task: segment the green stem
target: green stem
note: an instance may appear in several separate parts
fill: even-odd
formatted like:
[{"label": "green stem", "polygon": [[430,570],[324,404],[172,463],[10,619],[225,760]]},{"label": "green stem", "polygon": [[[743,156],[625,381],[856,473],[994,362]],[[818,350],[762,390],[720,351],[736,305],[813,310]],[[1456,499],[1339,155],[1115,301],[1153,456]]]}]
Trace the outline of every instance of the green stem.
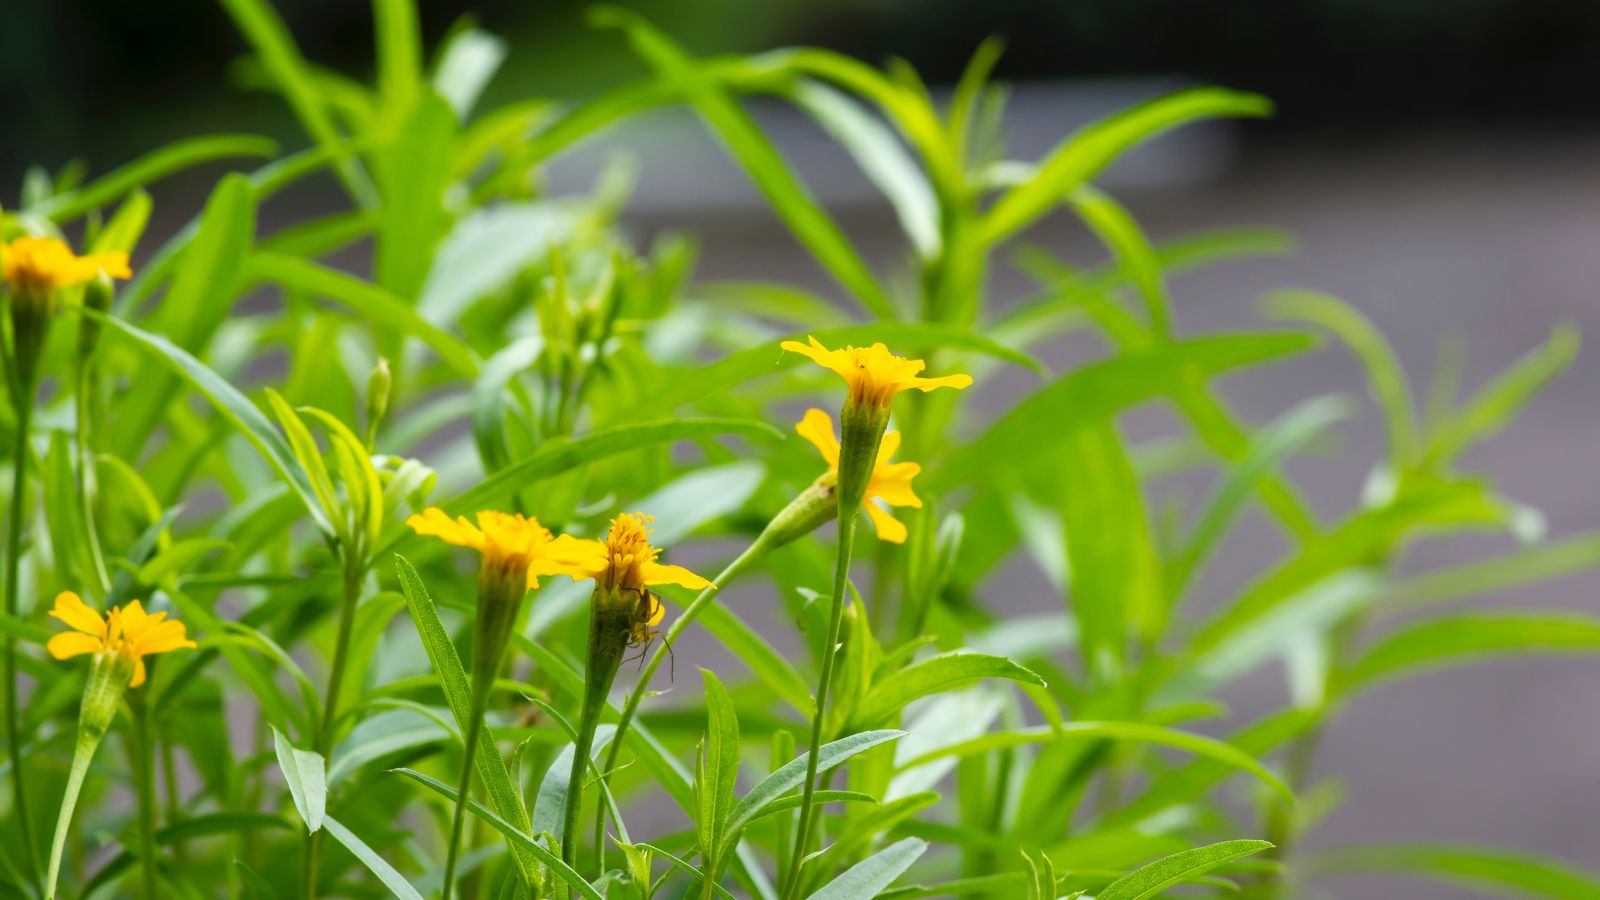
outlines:
[{"label": "green stem", "polygon": [[[4,610],[9,617],[16,618],[19,614],[19,576],[21,552],[21,540],[26,502],[26,474],[35,387],[31,378],[18,376],[12,381],[16,432],[13,453],[13,478],[7,530]],[[23,766],[18,703],[18,681],[15,637],[8,632],[4,643],[5,725],[14,802],[27,872],[37,885],[39,866],[25,789],[26,777]]]},{"label": "green stem", "polygon": [[91,665],[80,711],[75,748],[68,781],[56,823],[46,875],[44,895],[47,900],[54,900],[60,867],[72,817],[91,761],[116,712],[116,708],[131,675],[131,668],[113,663],[100,653]]},{"label": "green stem", "polygon": [[93,492],[94,463],[90,437],[90,427],[93,381],[91,365],[87,360],[79,365],[77,389],[75,393],[77,453],[78,457],[77,490],[89,551],[102,596],[109,592],[111,582],[105,562],[94,515]]},{"label": "green stem", "polygon": [[[354,616],[364,574],[363,566],[347,559],[344,568],[343,591],[335,650],[326,691],[322,717],[317,733],[315,750],[326,761],[331,752],[338,719],[340,699],[352,634]],[[307,834],[305,845],[302,900],[315,900],[319,863],[319,831]]]},{"label": "green stem", "polygon": [[483,729],[482,722],[495,672],[490,670],[488,678],[476,677],[473,684],[468,733],[464,735],[464,753],[448,845],[442,890],[442,900],[449,900],[454,886],[455,874],[471,784],[471,777],[480,733]]},{"label": "green stem", "polygon": [[845,595],[854,540],[859,504],[845,505],[847,501],[842,497],[838,525],[838,541],[828,634],[823,649],[823,658],[809,747],[798,826],[783,898],[793,898],[800,883],[800,874],[806,855],[814,812],[813,800],[827,704],[843,617]]},{"label": "green stem", "polygon": [[130,739],[132,744],[130,756],[134,764],[139,823],[140,856],[146,900],[157,900],[160,896],[158,887],[155,831],[156,810],[153,771],[153,745],[149,728],[148,710],[142,698],[133,697],[130,703],[133,727]]},{"label": "green stem", "polygon": [[622,660],[630,633],[630,611],[617,606],[602,588],[597,588],[592,599],[583,703],[565,801],[561,846],[562,860],[574,868],[577,860],[577,839],[586,769],[589,765],[594,735]]},{"label": "green stem", "polygon": [[[603,781],[618,764],[624,738],[659,667],[673,644],[696,618],[715,598],[721,589],[770,550],[770,531],[763,531],[742,553],[726,566],[674,621],[640,673],[633,691],[629,692],[622,709],[599,776]],[[606,810],[603,803],[597,811],[596,822],[596,838],[604,870],[604,828]]]}]

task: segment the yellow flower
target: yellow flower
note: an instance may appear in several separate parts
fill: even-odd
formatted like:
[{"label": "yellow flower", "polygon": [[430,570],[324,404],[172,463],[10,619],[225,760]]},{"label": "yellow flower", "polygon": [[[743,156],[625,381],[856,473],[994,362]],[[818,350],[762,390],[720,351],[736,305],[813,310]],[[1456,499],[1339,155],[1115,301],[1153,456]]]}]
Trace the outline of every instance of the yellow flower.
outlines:
[{"label": "yellow flower", "polygon": [[427,508],[422,515],[411,515],[405,522],[418,534],[435,536],[452,545],[468,547],[478,551],[482,557],[484,573],[525,584],[525,589],[537,588],[537,577],[565,572],[550,554],[554,544],[552,534],[534,518],[494,511],[478,512],[476,526],[460,515],[452,519],[439,508]]},{"label": "yellow flower", "polygon": [[[862,504],[882,540],[902,544],[907,538],[907,528],[872,500],[880,499],[891,506],[920,508],[923,504],[913,491],[911,480],[922,470],[919,464],[911,462],[890,463],[900,444],[900,434],[894,430],[883,435]],[[840,457],[840,445],[835,436],[833,419],[821,409],[811,408],[796,426],[797,433],[818,448],[830,468],[829,474],[836,475]]]},{"label": "yellow flower", "polygon": [[22,293],[39,293],[78,285],[88,281],[102,271],[112,278],[125,279],[132,277],[127,254],[122,252],[76,255],[66,243],[56,238],[24,236],[0,247],[0,273],[13,289]]},{"label": "yellow flower", "polygon": [[[643,594],[650,585],[671,584],[699,590],[711,585],[708,580],[681,566],[662,564],[656,561],[661,551],[649,543],[653,518],[642,514],[623,514],[612,520],[605,540],[581,540],[564,535],[555,541],[552,552],[560,561],[562,572],[576,579],[592,579],[608,591],[627,591]],[[652,624],[658,623],[664,611],[651,610]]]},{"label": "yellow flower", "polygon": [[47,649],[54,658],[62,660],[86,653],[110,652],[133,666],[129,687],[139,687],[147,678],[143,657],[182,648],[196,648],[195,642],[187,639],[183,622],[167,619],[167,612],[146,613],[137,599],[126,607],[113,607],[105,617],[84,602],[76,593],[65,591],[56,596],[50,615],[75,630],[54,635],[47,643]]},{"label": "yellow flower", "polygon": [[839,374],[848,384],[850,401],[860,403],[869,402],[878,407],[887,407],[895,395],[902,391],[915,388],[925,392],[944,387],[963,389],[972,384],[970,376],[962,374],[933,378],[919,376],[926,365],[924,361],[893,355],[882,342],[865,348],[849,346],[836,350],[828,349],[813,337],[808,337],[809,345],[794,341],[783,341],[782,349],[804,354],[821,366]]}]

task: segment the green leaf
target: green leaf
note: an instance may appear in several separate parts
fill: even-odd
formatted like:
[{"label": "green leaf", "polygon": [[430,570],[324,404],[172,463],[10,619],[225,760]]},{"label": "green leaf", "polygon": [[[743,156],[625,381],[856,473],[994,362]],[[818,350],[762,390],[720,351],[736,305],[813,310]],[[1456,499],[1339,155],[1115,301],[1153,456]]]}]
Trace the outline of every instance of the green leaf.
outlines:
[{"label": "green leaf", "polygon": [[[604,900],[600,894],[579,874],[543,845],[527,834],[503,819],[477,801],[469,799],[468,810],[503,834],[517,847],[533,855],[586,900]],[[458,796],[455,789],[431,777],[407,768],[392,770],[440,794],[454,803]]]},{"label": "green leaf", "polygon": [[926,659],[884,677],[872,687],[863,700],[854,717],[857,722],[870,725],[897,719],[900,712],[908,703],[923,697],[964,688],[989,678],[999,678],[1042,686],[1046,682],[1038,675],[1008,658],[967,651],[955,651]]},{"label": "green leaf", "polygon": [[281,92],[303,127],[324,154],[335,161],[335,169],[352,197],[364,208],[376,207],[376,196],[371,183],[356,161],[350,145],[338,131],[325,105],[321,90],[312,78],[312,70],[300,53],[286,25],[266,0],[223,0],[223,5],[258,55],[263,68]]},{"label": "green leaf", "polygon": [[477,102],[484,88],[501,65],[507,53],[506,42],[476,27],[467,27],[454,32],[440,52],[440,57],[432,79],[433,89],[449,103],[459,119],[465,121]]},{"label": "green leaf", "polygon": [[711,848],[711,858],[720,857],[722,830],[733,807],[739,764],[739,721],[732,700],[719,678],[708,669],[702,669],[707,711],[707,732],[699,757],[699,766],[696,788],[697,811],[696,824],[702,847]]},{"label": "green leaf", "polygon": [[296,808],[310,833],[316,833],[325,823],[326,796],[325,761],[319,753],[296,749],[281,732],[274,728],[273,735],[276,758]]},{"label": "green leaf", "polygon": [[[508,827],[527,833],[531,824],[519,789],[512,780],[487,724],[472,721],[471,691],[465,670],[420,576],[404,557],[395,555],[395,565],[406,603],[459,730],[465,735],[467,729],[476,725],[483,729],[477,744],[475,764],[496,812],[513,823]],[[513,856],[524,884],[533,884],[538,870],[533,854],[512,840]]]},{"label": "green leaf", "polygon": [[1525,613],[1514,615],[1467,614],[1428,621],[1382,640],[1349,669],[1342,682],[1344,690],[1367,689],[1378,683],[1424,671],[1470,663],[1486,658],[1534,653],[1600,653],[1600,619],[1566,614]]},{"label": "green leaf", "polygon": [[1272,843],[1258,840],[1232,840],[1174,854],[1148,864],[1118,879],[1096,895],[1096,900],[1142,900],[1156,896],[1169,887],[1186,881],[1234,860],[1272,848]]},{"label": "green leaf", "polygon": [[1430,442],[1430,456],[1447,461],[1472,444],[1497,433],[1542,389],[1569,367],[1576,358],[1581,341],[1579,329],[1567,323],[1556,328],[1547,343],[1525,357],[1478,392],[1459,414],[1444,425]]},{"label": "green leaf", "polygon": [[[256,213],[254,188],[246,177],[230,173],[210,195],[194,235],[178,258],[174,281],[149,321],[150,331],[164,335],[190,354],[204,355],[240,293],[243,261],[253,242]],[[118,410],[116,435],[119,454],[135,460],[172,404],[177,385],[171,375],[158,372]]]},{"label": "green leaf", "polygon": [[[804,781],[809,753],[805,753],[776,769],[739,800],[730,813],[724,834],[736,835],[753,819],[763,814],[767,807]],[[820,775],[864,751],[904,736],[906,732],[891,730],[878,730],[858,733],[823,745],[819,751],[817,771]]]},{"label": "green leaf", "polygon": [[1207,378],[1228,370],[1259,364],[1306,350],[1314,345],[1310,336],[1291,333],[1230,335],[1177,341],[1156,351],[1127,353],[1078,370],[1029,396],[996,421],[979,439],[961,450],[953,461],[926,475],[929,492],[942,493],[974,473],[991,471],[998,463],[1019,464],[1034,456],[1059,453],[1055,443],[1065,424],[1092,416],[1105,415],[1177,389],[1190,378]]},{"label": "green leaf", "polygon": [[199,361],[163,336],[147,332],[118,318],[85,309],[82,314],[96,317],[131,339],[154,356],[207,398],[220,413],[243,434],[305,504],[309,515],[323,532],[331,536],[336,532],[320,507],[320,502],[306,474],[295,460],[292,451],[262,413],[233,386]]},{"label": "green leaf", "polygon": [[1111,415],[1080,414],[1055,438],[1055,448],[1071,465],[1047,465],[1057,480],[1072,610],[1076,615],[1085,666],[1092,678],[1114,681],[1121,672],[1125,645],[1134,633],[1148,642],[1159,635],[1165,622],[1165,594],[1162,564],[1151,532],[1142,488]]},{"label": "green leaf", "polygon": [[888,319],[897,318],[894,304],[836,222],[819,205],[793,173],[779,151],[733,97],[706,72],[704,68],[671,39],[635,14],[612,7],[603,7],[593,15],[597,24],[624,29],[636,52],[674,85],[720,138],[730,155],[739,162],[785,223],[817,261],[876,317]]},{"label": "green leaf", "polygon": [[1383,593],[1392,600],[1392,608],[1409,608],[1502,591],[1544,580],[1562,577],[1600,566],[1600,534],[1588,533],[1557,542],[1520,549],[1514,552],[1427,573],[1392,583]]},{"label": "green leaf", "polygon": [[1028,180],[1012,189],[989,208],[982,221],[983,242],[992,245],[1008,238],[1053,208],[1064,196],[1095,176],[1129,147],[1177,126],[1203,118],[1238,116],[1264,116],[1271,112],[1270,102],[1257,95],[1214,88],[1198,88],[1163,96],[1115,114],[1071,135],[1046,157]]},{"label": "green leaf", "polygon": [[1366,370],[1373,396],[1385,417],[1390,442],[1392,467],[1397,472],[1404,471],[1416,458],[1418,446],[1416,416],[1408,382],[1391,346],[1375,326],[1354,307],[1332,296],[1308,291],[1283,291],[1268,295],[1265,301],[1267,311],[1274,316],[1313,323],[1329,330],[1347,344]]},{"label": "green leaf", "polygon": [[402,900],[423,900],[422,896],[399,872],[336,819],[328,816],[323,823],[329,833],[376,876],[394,895]]},{"label": "green leaf", "polygon": [[[375,280],[379,286],[413,306],[421,292],[439,242],[450,222],[444,207],[444,196],[450,176],[456,122],[454,113],[444,100],[430,91],[418,98],[397,135],[374,154],[374,174],[384,205],[375,240]],[[395,5],[410,7],[410,0]]]},{"label": "green leaf", "polygon": [[916,838],[906,838],[888,846],[850,868],[810,896],[810,900],[869,900],[876,897],[915,862],[927,849],[927,842]]},{"label": "green leaf", "polygon": [[168,144],[76,190],[48,198],[26,212],[45,216],[58,223],[72,220],[94,209],[108,205],[124,195],[172,173],[213,160],[232,157],[265,157],[277,153],[277,144],[268,138],[250,135],[215,135],[187,139]]},{"label": "green leaf", "polygon": [[936,199],[922,172],[905,152],[901,143],[886,127],[847,95],[813,81],[800,80],[791,89],[791,98],[849,153],[866,175],[891,203],[901,225],[919,256],[926,260],[937,259],[941,251],[940,212]]},{"label": "green leaf", "polygon": [[459,377],[474,379],[482,366],[477,354],[461,340],[428,322],[400,297],[380,287],[312,261],[259,250],[250,256],[246,264],[246,272],[250,278],[262,279],[332,300],[348,307],[374,327],[397,330],[424,343]]},{"label": "green leaf", "polygon": [[1145,303],[1149,320],[1147,329],[1155,335],[1167,335],[1171,330],[1169,303],[1160,262],[1154,250],[1134,219],[1127,211],[1108,196],[1088,185],[1075,189],[1067,198],[1079,215],[1111,250],[1119,268],[1137,289]]},{"label": "green leaf", "polygon": [[1305,862],[1313,878],[1370,873],[1403,875],[1501,893],[1566,900],[1590,900],[1600,895],[1600,880],[1590,873],[1561,862],[1494,848],[1435,844],[1395,844],[1384,846],[1345,847],[1318,853]]},{"label": "green leaf", "polygon": [[422,70],[420,29],[417,20],[417,8],[413,0],[374,0],[373,7],[378,68],[377,87],[383,103],[393,115],[404,115],[409,112],[418,92]]},{"label": "green leaf", "polygon": [[781,437],[781,433],[760,421],[748,419],[707,419],[678,419],[617,426],[568,441],[551,441],[537,451],[497,472],[456,498],[442,505],[447,512],[469,512],[488,507],[537,482],[612,455],[635,450],[658,443],[733,435],[768,438]]},{"label": "green leaf", "polygon": [[1120,740],[1174,747],[1252,774],[1292,803],[1293,791],[1252,756],[1227,743],[1199,735],[1141,722],[1105,721],[1072,721],[1058,727],[1040,726],[1017,728],[939,747],[897,765],[898,770],[905,771],[945,757],[963,757],[1013,747],[1081,740]]}]

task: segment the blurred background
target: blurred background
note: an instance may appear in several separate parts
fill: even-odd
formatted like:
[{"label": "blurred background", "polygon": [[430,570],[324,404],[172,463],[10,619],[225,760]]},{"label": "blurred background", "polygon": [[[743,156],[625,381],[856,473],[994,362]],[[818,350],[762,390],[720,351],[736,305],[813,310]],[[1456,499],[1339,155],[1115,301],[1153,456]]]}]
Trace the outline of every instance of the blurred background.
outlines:
[{"label": "blurred background", "polygon": [[[1593,341],[1600,328],[1600,4],[1578,0],[1077,0],[1073,2],[913,0],[654,0],[633,5],[700,53],[753,52],[791,44],[822,45],[876,63],[903,57],[937,90],[952,83],[981,38],[999,34],[1007,43],[997,74],[1014,85],[1008,121],[1015,156],[1036,157],[1082,122],[1175,86],[1206,82],[1263,92],[1279,104],[1274,119],[1183,130],[1139,150],[1103,180],[1159,241],[1212,227],[1280,225],[1299,239],[1294,254],[1178,275],[1171,284],[1183,330],[1255,327],[1260,292],[1295,285],[1334,293],[1356,304],[1385,331],[1412,377],[1424,382],[1445,335],[1466,339],[1468,391],[1544,340],[1559,322],[1576,322]],[[1499,844],[1538,851],[1600,871],[1600,662],[1575,658],[1512,661],[1420,678],[1362,698],[1325,741],[1319,773],[1345,782],[1346,801],[1315,833],[1315,845],[1392,840]],[[0,10],[0,202],[12,203],[29,164],[54,170],[79,157],[98,173],[178,136],[224,131],[266,132],[297,148],[305,143],[278,97],[251,88],[234,26],[211,0],[5,0]],[[700,235],[702,278],[762,278],[835,291],[689,114],[664,109],[587,145],[555,167],[552,190],[584,190],[610,154],[631,152],[640,176],[627,222],[641,242],[667,227]],[[1600,526],[1600,355],[1590,350],[1506,433],[1467,458],[1511,496],[1542,511],[1552,538]],[[465,13],[508,41],[510,53],[483,106],[534,95],[576,101],[645,71],[614,34],[584,27],[584,2],[423,2],[429,47]],[[849,160],[799,114],[758,102],[755,114],[874,261],[887,269],[906,260],[891,213]],[[1241,412],[1260,423],[1312,394],[1362,391],[1364,378],[1346,352],[1333,348],[1225,383]],[[307,57],[354,77],[370,76],[372,18],[363,0],[276,0]],[[1350,509],[1383,445],[1380,417],[1369,408],[1345,430],[1342,453],[1293,463],[1293,474],[1328,521]],[[1240,529],[1207,586],[1212,598],[1226,597],[1286,550],[1272,526],[1255,516]],[[159,185],[151,247],[198,208],[216,168]],[[1600,612],[1600,574],[1555,581],[1500,605]],[[1032,242],[1084,264],[1104,255],[1080,226],[1060,215],[1032,232]],[[1484,537],[1414,547],[1405,564],[1418,569],[1509,548],[1510,538]],[[1023,612],[1059,608],[1060,599],[1020,560],[996,591]],[[1246,681],[1228,698],[1240,723],[1283,701],[1283,675],[1273,669]],[[1467,897],[1446,887],[1355,879],[1328,883],[1336,897]],[[333,192],[292,195],[266,212],[290,220],[338,202]],[[1059,369],[1103,352],[1091,341],[1074,338],[1049,348],[1045,361]],[[1131,435],[1150,438],[1172,427],[1158,410],[1127,420]],[[1025,295],[1028,281],[1002,269],[991,284],[997,298]],[[1026,386],[1022,380],[991,387],[996,403]]]}]

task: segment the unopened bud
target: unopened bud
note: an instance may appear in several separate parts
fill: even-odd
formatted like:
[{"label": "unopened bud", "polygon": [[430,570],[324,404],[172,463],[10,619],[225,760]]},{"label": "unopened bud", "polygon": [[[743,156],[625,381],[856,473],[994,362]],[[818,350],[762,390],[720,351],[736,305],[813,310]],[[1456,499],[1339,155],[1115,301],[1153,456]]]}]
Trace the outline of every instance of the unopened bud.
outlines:
[{"label": "unopened bud", "polygon": [[373,447],[377,431],[387,411],[392,383],[392,377],[389,365],[385,358],[380,358],[370,375],[367,387],[365,412],[366,428],[366,440],[369,451]]}]

